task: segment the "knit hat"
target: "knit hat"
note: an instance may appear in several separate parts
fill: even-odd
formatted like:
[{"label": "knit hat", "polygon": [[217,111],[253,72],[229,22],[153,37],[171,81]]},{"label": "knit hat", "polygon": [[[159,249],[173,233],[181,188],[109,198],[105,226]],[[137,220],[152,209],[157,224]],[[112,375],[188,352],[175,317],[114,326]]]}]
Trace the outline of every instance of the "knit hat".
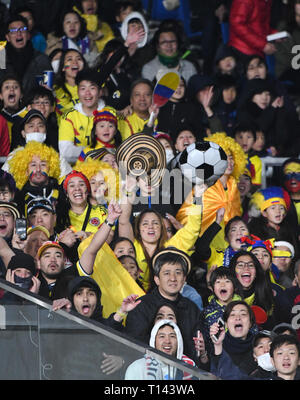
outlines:
[{"label": "knit hat", "polygon": [[279,247],[283,246],[288,248],[290,250],[292,258],[295,256],[295,251],[294,246],[290,243],[286,241],[276,241],[274,244],[275,247]]},{"label": "knit hat", "polygon": [[37,256],[38,259],[40,259],[42,255],[42,254],[47,248],[51,247],[55,247],[59,249],[64,253],[64,249],[62,247],[58,242],[52,241],[46,241],[48,242],[44,242],[42,246],[38,249]]},{"label": "knit hat", "polygon": [[107,106],[100,110],[96,110],[93,112],[94,118],[94,125],[101,121],[107,121],[112,122],[116,127],[118,122],[117,118],[116,111],[114,108],[110,107]]},{"label": "knit hat", "polygon": [[66,193],[67,193],[67,189],[68,183],[69,182],[71,178],[76,177],[83,179],[86,185],[87,189],[90,194],[91,190],[91,189],[89,181],[85,175],[78,171],[74,170],[67,174],[66,176],[62,183],[62,186],[65,192]]},{"label": "knit hat", "polygon": [[35,261],[33,257],[28,254],[19,252],[17,254],[12,257],[9,263],[7,268],[11,270],[14,270],[18,268],[24,268],[30,271],[32,275],[35,275],[36,271]]},{"label": "knit hat", "polygon": [[284,205],[285,209],[289,209],[290,203],[290,199],[288,194],[283,188],[274,186],[262,189],[254,193],[250,201],[250,205],[255,205],[261,212],[265,210],[269,207],[275,204],[279,204]]}]

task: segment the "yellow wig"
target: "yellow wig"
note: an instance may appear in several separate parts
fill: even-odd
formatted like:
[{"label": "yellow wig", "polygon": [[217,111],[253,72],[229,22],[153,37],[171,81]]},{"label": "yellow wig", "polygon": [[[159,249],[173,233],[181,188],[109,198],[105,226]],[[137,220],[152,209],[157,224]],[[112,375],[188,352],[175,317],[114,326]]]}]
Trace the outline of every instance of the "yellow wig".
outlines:
[{"label": "yellow wig", "polygon": [[29,164],[34,156],[38,156],[42,160],[47,161],[49,169],[48,172],[48,176],[54,178],[58,180],[60,175],[60,160],[58,152],[53,149],[45,144],[34,141],[31,141],[26,144],[24,148],[17,148],[15,153],[12,157],[8,162],[10,170],[9,171],[13,176],[16,182],[17,189],[22,189],[28,179],[27,171]]},{"label": "yellow wig", "polygon": [[111,167],[111,165],[105,162],[96,160],[88,158],[83,162],[79,161],[78,160],[74,166],[74,170],[81,172],[90,180],[99,172],[102,172],[103,176],[108,188],[106,199],[108,202],[114,199],[118,200],[119,196],[119,182],[120,178],[118,170]]},{"label": "yellow wig", "polygon": [[231,175],[237,180],[238,180],[240,176],[244,173],[247,162],[247,157],[242,148],[234,139],[228,136],[223,132],[217,132],[208,137],[204,138],[204,140],[209,141],[216,143],[224,150],[227,155],[231,154],[234,160],[234,167],[233,171]]}]

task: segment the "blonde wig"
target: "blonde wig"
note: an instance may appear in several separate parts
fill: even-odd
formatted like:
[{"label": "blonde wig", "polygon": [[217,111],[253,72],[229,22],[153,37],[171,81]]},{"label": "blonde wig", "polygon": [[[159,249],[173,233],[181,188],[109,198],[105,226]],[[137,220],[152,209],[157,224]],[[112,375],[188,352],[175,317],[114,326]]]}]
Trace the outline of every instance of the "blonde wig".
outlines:
[{"label": "blonde wig", "polygon": [[108,189],[105,198],[109,203],[112,199],[119,200],[119,189],[121,180],[118,170],[111,167],[111,165],[105,162],[96,160],[88,158],[83,162],[79,161],[78,160],[74,166],[74,170],[81,172],[87,177],[89,181],[100,171],[103,175],[105,181]]},{"label": "blonde wig", "polygon": [[58,180],[60,176],[60,160],[58,152],[53,149],[45,144],[34,141],[31,141],[26,144],[24,148],[17,148],[14,155],[12,157],[8,162],[9,166],[9,171],[13,176],[16,182],[17,189],[22,189],[25,184],[28,180],[28,175],[27,173],[29,164],[32,160],[33,156],[38,156],[41,160],[45,160],[48,165],[48,176],[54,178]]},{"label": "blonde wig", "polygon": [[228,136],[223,132],[217,132],[208,137],[204,138],[204,140],[209,141],[216,143],[224,150],[227,155],[232,155],[234,162],[234,167],[233,171],[231,175],[237,180],[238,180],[240,176],[244,173],[247,162],[247,157],[241,146],[232,138]]}]

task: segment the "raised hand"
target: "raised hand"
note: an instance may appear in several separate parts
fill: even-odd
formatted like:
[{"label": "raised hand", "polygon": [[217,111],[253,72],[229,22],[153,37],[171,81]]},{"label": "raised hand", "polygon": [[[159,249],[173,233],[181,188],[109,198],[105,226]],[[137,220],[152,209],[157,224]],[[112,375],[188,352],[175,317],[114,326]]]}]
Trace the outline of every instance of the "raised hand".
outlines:
[{"label": "raised hand", "polygon": [[111,201],[108,206],[108,214],[107,219],[109,223],[113,223],[119,218],[122,213],[122,210],[119,204],[114,202],[115,201]]},{"label": "raised hand", "polygon": [[54,300],[52,306],[53,311],[56,311],[63,308],[67,311],[69,312],[71,310],[72,304],[70,300],[66,298],[62,298],[60,299]]},{"label": "raised hand", "polygon": [[117,371],[121,368],[123,367],[124,361],[121,357],[114,355],[110,355],[103,352],[104,359],[101,364],[101,369],[104,374],[109,375]]},{"label": "raised hand", "polygon": [[225,208],[223,207],[219,209],[218,209],[216,213],[216,222],[220,225],[224,218],[225,212]]},{"label": "raised hand", "polygon": [[137,300],[138,296],[139,295],[133,294],[131,294],[124,299],[120,308],[120,311],[123,313],[127,313],[131,311],[139,304],[140,304],[141,300]]},{"label": "raised hand", "polygon": [[124,45],[125,43],[125,46],[130,48],[132,46],[137,44],[137,43],[142,41],[145,35],[145,33],[144,29],[140,29],[138,30],[129,30]]}]

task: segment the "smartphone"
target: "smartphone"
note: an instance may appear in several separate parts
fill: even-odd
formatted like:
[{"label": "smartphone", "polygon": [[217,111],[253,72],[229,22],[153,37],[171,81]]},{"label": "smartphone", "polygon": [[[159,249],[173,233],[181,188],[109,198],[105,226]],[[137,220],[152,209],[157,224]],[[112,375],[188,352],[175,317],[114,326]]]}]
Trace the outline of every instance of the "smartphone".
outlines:
[{"label": "smartphone", "polygon": [[15,225],[16,229],[16,234],[19,236],[20,240],[26,240],[27,238],[27,220],[24,218],[17,218],[16,221]]},{"label": "smartphone", "polygon": [[214,335],[212,335],[212,337],[213,341],[217,342],[218,339],[221,332],[220,328],[225,328],[225,324],[222,318],[220,318],[222,317],[218,318],[217,323],[218,323],[219,331]]}]

